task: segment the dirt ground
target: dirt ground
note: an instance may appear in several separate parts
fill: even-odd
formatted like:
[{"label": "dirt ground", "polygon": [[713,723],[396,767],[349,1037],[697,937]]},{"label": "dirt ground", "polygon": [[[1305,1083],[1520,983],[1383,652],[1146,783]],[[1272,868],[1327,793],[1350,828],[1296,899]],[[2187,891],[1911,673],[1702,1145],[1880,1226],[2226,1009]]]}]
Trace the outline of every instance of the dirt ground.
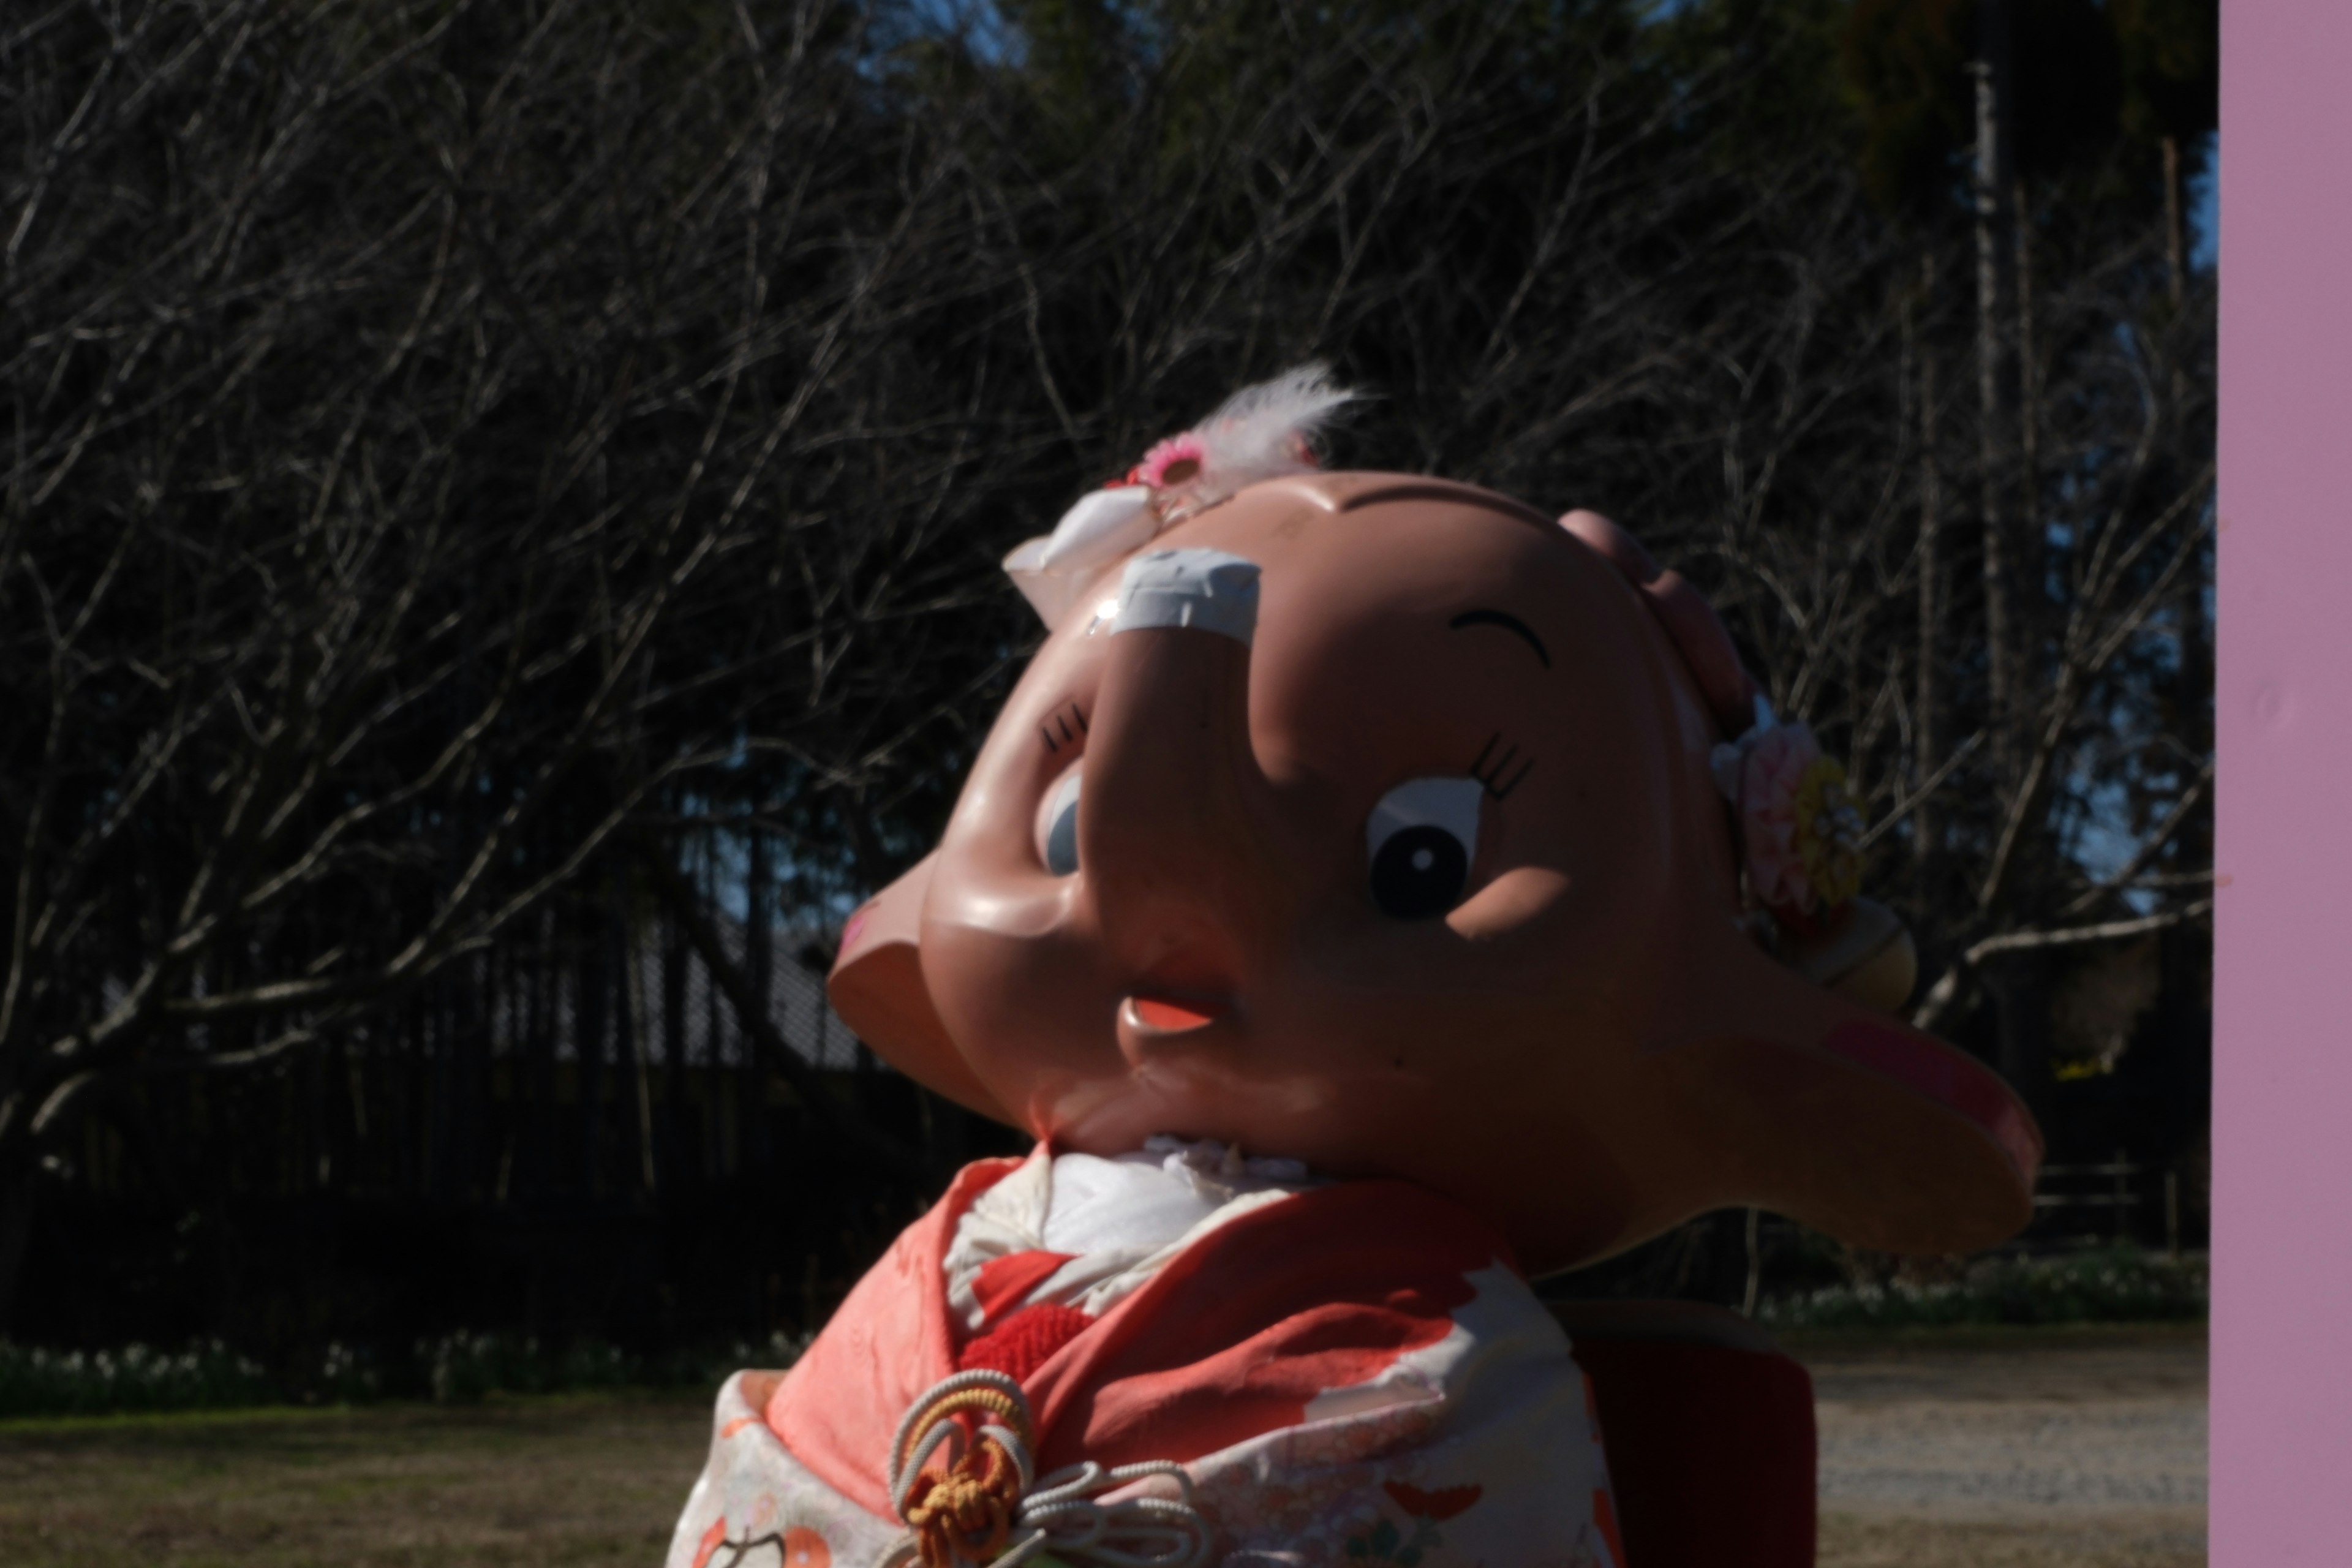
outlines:
[{"label": "dirt ground", "polygon": [[1979,1335],[1906,1342],[1829,1341],[1790,1345],[1815,1376],[1822,1519],[1819,1568],[2189,1568],[2206,1563],[2206,1342],[2202,1331],[2148,1329],[2018,1336]]},{"label": "dirt ground", "polygon": [[[697,1400],[587,1397],[500,1402],[462,1410],[404,1407],[0,1426],[0,1564],[35,1568],[587,1568],[656,1565],[708,1437],[707,1408]],[[1823,1568],[2189,1568],[2204,1563],[2205,1345],[2201,1333],[2112,1332],[2050,1336],[1792,1344],[1814,1373],[1821,1414]]]}]

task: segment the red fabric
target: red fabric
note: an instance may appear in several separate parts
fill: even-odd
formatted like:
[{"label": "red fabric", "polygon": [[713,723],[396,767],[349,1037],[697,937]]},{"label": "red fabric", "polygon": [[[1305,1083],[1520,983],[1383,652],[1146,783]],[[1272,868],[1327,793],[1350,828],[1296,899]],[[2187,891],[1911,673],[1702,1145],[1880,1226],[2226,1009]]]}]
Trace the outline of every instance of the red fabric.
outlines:
[{"label": "red fabric", "polygon": [[1025,1383],[1037,1367],[1095,1321],[1082,1311],[1055,1303],[1040,1303],[1016,1310],[998,1325],[970,1342],[957,1356],[958,1370],[993,1369]]},{"label": "red fabric", "polygon": [[[1109,1466],[1147,1458],[1189,1459],[1304,1419],[1306,1405],[1320,1394],[1369,1381],[1406,1352],[1436,1342],[1452,1330],[1451,1313],[1475,1293],[1465,1275],[1497,1264],[1515,1268],[1506,1241],[1471,1212],[1403,1182],[1360,1181],[1312,1189],[1252,1211],[1211,1232],[1021,1377],[1037,1419],[1041,1472],[1088,1458]],[[770,1401],[767,1422],[796,1458],[827,1484],[877,1516],[890,1514],[882,1472],[897,1422],[915,1397],[954,1370],[941,1261],[957,1221],[978,1195],[1020,1163],[1003,1160],[966,1168],[934,1210],[908,1230],[859,1284]]]},{"label": "red fabric", "polygon": [[982,1193],[1022,1166],[1021,1159],[982,1161],[961,1170],[938,1205],[899,1236],[882,1259],[857,1283],[819,1336],[788,1373],[767,1404],[767,1424],[793,1455],[833,1488],[877,1517],[894,1518],[883,1474],[897,1423],[913,1400],[955,1369],[944,1292],[943,1258],[957,1219]]},{"label": "red fabric", "polygon": [[1007,1311],[1018,1306],[1038,1286],[1076,1256],[1042,1250],[1027,1250],[995,1258],[977,1270],[972,1280],[973,1292],[982,1310],[983,1324],[992,1324]]},{"label": "red fabric", "polygon": [[1043,1433],[1037,1461],[1042,1471],[1091,1458],[1109,1467],[1150,1458],[1188,1460],[1305,1419],[1305,1406],[1320,1394],[1368,1382],[1405,1352],[1434,1343],[1452,1331],[1451,1312],[1475,1296],[1467,1273],[1511,1260],[1507,1243],[1481,1219],[1446,1200],[1404,1182],[1366,1180],[1308,1190],[1239,1216],[1202,1238],[1026,1379]]},{"label": "red fabric", "polygon": [[1812,1390],[1805,1369],[1787,1356],[1713,1345],[1634,1339],[1593,1338],[1575,1343],[1574,1353],[1592,1384],[1622,1542],[1622,1560],[1633,1568],[1812,1568],[1816,1550],[1816,1447]]}]

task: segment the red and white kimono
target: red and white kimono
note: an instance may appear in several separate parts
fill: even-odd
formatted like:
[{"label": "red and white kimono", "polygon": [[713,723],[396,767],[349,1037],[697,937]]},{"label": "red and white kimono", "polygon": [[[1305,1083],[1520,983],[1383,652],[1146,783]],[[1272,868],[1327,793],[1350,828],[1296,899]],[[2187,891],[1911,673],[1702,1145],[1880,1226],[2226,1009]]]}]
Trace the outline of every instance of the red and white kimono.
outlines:
[{"label": "red and white kimono", "polygon": [[904,1232],[789,1373],[740,1373],[720,1391],[711,1455],[677,1529],[667,1568],[868,1568],[907,1542],[887,1475],[903,1414],[958,1370],[989,1366],[1015,1378],[1034,1416],[1037,1473],[1091,1459],[1108,1467],[1157,1459],[1181,1464],[1209,1545],[1202,1560],[1236,1568],[1342,1563],[1423,1568],[1624,1568],[1591,1392],[1559,1326],[1528,1289],[1501,1238],[1474,1215],[1412,1184],[1382,1180],[1316,1184],[1283,1163],[1242,1163],[1219,1147],[1154,1140],[1150,1151],[1115,1162],[1047,1152],[967,1166],[931,1213]]}]

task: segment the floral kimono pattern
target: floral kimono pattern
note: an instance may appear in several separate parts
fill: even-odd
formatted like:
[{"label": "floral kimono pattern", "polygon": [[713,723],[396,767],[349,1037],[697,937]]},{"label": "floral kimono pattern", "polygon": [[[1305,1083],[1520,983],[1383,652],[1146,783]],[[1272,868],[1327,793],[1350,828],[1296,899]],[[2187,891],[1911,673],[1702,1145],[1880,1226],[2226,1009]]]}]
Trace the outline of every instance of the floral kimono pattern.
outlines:
[{"label": "floral kimono pattern", "polygon": [[1625,1568],[1590,1390],[1559,1326],[1529,1290],[1499,1236],[1469,1212],[1412,1184],[1377,1179],[1244,1194],[1166,1247],[1106,1265],[1021,1245],[1020,1202],[997,1202],[1012,1224],[964,1224],[992,1187],[1043,1181],[1040,1156],[969,1165],[933,1210],[902,1235],[789,1373],[741,1372],[720,1391],[709,1459],[676,1530],[667,1568],[869,1568],[907,1540],[885,1476],[900,1416],[944,1377],[980,1365],[1015,1377],[1034,1415],[1040,1474],[1087,1458],[1109,1467],[1153,1459],[1181,1464],[1211,1542],[1206,1561],[1237,1568],[1331,1563],[1428,1568]]}]

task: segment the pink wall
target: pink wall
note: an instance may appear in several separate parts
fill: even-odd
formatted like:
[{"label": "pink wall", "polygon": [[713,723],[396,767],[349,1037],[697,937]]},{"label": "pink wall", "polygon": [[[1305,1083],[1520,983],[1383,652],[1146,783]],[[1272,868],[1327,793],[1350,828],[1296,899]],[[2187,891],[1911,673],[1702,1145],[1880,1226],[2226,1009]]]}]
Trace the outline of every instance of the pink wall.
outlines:
[{"label": "pink wall", "polygon": [[2211,1561],[2219,1568],[2352,1564],[2352,0],[2228,0],[2222,16],[2220,607],[2217,956]]}]

